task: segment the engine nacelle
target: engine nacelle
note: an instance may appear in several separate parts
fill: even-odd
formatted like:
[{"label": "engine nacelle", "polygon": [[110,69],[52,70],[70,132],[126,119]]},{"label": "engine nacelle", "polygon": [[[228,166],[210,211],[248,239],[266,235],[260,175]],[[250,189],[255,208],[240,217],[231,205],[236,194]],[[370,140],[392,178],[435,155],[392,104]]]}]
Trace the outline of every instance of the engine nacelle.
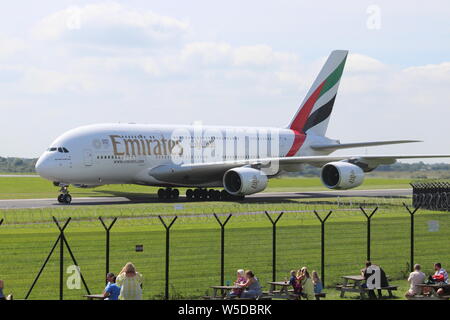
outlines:
[{"label": "engine nacelle", "polygon": [[268,179],[266,175],[259,170],[245,167],[229,169],[223,176],[223,185],[226,191],[231,194],[237,196],[248,195],[263,191],[267,187]]},{"label": "engine nacelle", "polygon": [[364,174],[363,170],[359,167],[353,164],[346,162],[332,162],[323,166],[321,173],[321,178],[322,182],[327,188],[332,189],[338,189],[342,190],[354,188],[359,186],[363,183],[364,179]]}]

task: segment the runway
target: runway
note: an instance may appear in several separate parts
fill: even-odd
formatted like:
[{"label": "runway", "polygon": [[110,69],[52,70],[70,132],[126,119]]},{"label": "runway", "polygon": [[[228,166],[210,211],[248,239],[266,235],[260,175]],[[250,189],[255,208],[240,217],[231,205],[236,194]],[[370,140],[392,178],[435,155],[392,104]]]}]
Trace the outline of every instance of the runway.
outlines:
[{"label": "runway", "polygon": [[[294,200],[305,199],[335,198],[338,197],[344,198],[353,197],[369,197],[392,198],[399,198],[411,196],[411,189],[373,189],[370,190],[325,191],[293,192],[268,192],[260,193],[248,196],[241,202],[248,203],[254,203],[287,202]],[[85,197],[79,198],[73,197],[71,205],[60,204],[56,201],[56,195],[54,199],[28,199],[0,200],[0,209],[20,209],[43,208],[94,206],[99,205],[117,205],[147,203],[174,203],[195,202],[193,201],[187,201],[182,195],[178,200],[166,201],[162,201],[156,198],[150,193],[148,197],[132,197]]]}]

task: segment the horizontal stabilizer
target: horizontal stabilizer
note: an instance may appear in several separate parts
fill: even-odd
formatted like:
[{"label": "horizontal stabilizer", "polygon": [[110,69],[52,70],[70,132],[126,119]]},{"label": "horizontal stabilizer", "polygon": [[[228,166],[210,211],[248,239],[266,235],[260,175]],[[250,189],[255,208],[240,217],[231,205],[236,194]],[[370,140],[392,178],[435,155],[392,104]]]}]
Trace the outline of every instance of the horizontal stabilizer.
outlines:
[{"label": "horizontal stabilizer", "polygon": [[315,150],[335,150],[352,148],[367,147],[386,145],[388,145],[410,143],[423,142],[419,140],[394,140],[392,141],[384,141],[362,142],[355,143],[337,144],[330,144],[312,145],[311,148]]}]

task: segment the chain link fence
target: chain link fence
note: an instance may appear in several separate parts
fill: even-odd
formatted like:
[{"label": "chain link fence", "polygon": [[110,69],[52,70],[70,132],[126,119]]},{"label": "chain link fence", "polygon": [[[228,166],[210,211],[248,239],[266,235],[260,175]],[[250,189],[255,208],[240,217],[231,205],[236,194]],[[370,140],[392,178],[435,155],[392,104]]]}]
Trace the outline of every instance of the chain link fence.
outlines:
[{"label": "chain link fence", "polygon": [[[109,212],[110,208],[90,210],[75,209],[58,211],[40,210],[24,213],[17,211],[2,212],[4,221],[0,228],[0,278],[6,282],[5,293],[13,292],[16,298],[25,298],[53,245],[61,234],[52,219],[54,215],[62,225],[68,217],[72,218],[64,231],[64,235],[91,293],[101,293],[105,282],[106,264],[106,230],[97,217],[101,216],[107,227],[117,215],[117,221],[110,230],[109,271],[118,273],[126,262],[132,261],[144,276],[144,299],[182,298],[199,298],[209,293],[209,286],[234,280],[236,269],[252,269],[263,283],[273,280],[274,258],[275,251],[275,279],[282,280],[289,277],[289,271],[305,266],[325,276],[326,286],[331,288],[341,281],[343,275],[358,273],[369,254],[372,261],[383,267],[391,279],[405,279],[411,268],[411,263],[421,263],[430,273],[434,262],[450,263],[450,254],[445,245],[450,242],[450,216],[442,212],[418,210],[414,217],[413,234],[411,227],[411,216],[398,200],[340,201],[330,203],[263,204],[250,207],[203,208],[197,214],[194,207],[176,208],[163,215],[164,207],[156,209],[140,208]],[[58,245],[27,299],[60,299],[60,271],[63,270],[63,299],[80,299],[86,292],[82,283],[73,278],[73,260],[65,247],[61,265],[60,249]],[[169,266],[166,270],[166,230],[158,217],[158,212],[168,225],[175,216],[179,217],[170,228]],[[284,213],[276,224],[276,245],[274,249],[274,226],[264,211],[275,220],[281,208]],[[368,214],[378,207],[370,222],[370,240],[368,236],[368,218],[363,214],[360,205]],[[223,232],[212,210],[222,222],[232,214]],[[322,218],[332,212],[324,224],[324,230],[314,211]],[[166,289],[167,270],[169,273]]]}]

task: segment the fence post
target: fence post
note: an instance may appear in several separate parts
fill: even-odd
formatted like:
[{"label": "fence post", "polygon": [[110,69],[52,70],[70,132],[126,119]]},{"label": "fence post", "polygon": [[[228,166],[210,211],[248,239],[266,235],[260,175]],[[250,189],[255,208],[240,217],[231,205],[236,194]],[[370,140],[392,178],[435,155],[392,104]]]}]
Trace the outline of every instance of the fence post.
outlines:
[{"label": "fence post", "polygon": [[59,281],[60,279],[59,288],[59,294],[60,300],[63,300],[64,284],[64,250],[65,238],[64,231],[66,228],[71,219],[70,216],[68,219],[62,227],[61,227],[59,223],[55,217],[52,217],[60,232],[59,242],[60,246],[60,258],[59,256],[60,262],[60,270]]},{"label": "fence post", "polygon": [[360,209],[367,219],[367,260],[370,261],[371,259],[371,219],[373,215],[377,212],[378,208],[377,206],[374,210],[373,210],[371,214],[367,214],[364,208],[360,207]]},{"label": "fence post", "polygon": [[272,224],[272,281],[275,282],[276,280],[276,227],[277,223],[283,215],[285,213],[283,212],[282,211],[274,221],[266,210],[265,213],[268,218]]},{"label": "fence post", "polygon": [[411,272],[415,270],[413,270],[414,268],[414,218],[415,214],[420,208],[420,203],[412,212],[410,209],[404,202],[403,204],[405,208],[406,208],[410,215],[410,266]]},{"label": "fence post", "polygon": [[329,211],[329,212],[324,219],[322,219],[315,209],[314,212],[321,224],[321,271],[322,283],[324,287],[325,285],[325,223],[333,211]]},{"label": "fence post", "polygon": [[170,252],[170,229],[178,217],[176,216],[175,216],[168,226],[163,219],[159,214],[158,217],[166,230],[166,255],[165,286],[165,300],[169,300],[169,272]]},{"label": "fence post", "polygon": [[224,284],[224,267],[225,259],[224,261],[225,253],[225,227],[228,222],[232,216],[232,214],[229,214],[225,221],[224,220],[223,224],[215,213],[213,214],[220,226],[221,230],[221,264],[220,268],[221,272],[221,278],[220,282],[222,287]]},{"label": "fence post", "polygon": [[[99,219],[103,226],[105,230],[106,234],[106,255],[105,262],[106,260],[105,267],[105,276],[109,273],[110,267],[110,231],[114,225],[117,220],[117,217],[115,217],[109,226],[106,226],[101,216]],[[106,282],[108,281],[106,280],[105,280]]]},{"label": "fence post", "polygon": [[65,237],[64,232],[66,228],[71,220],[70,216],[62,227],[58,220],[53,216],[52,218],[59,230],[59,235],[52,248],[49,254],[45,260],[24,299],[27,300],[37,282],[45,268],[53,253],[58,245],[60,245],[60,285],[59,283],[60,290],[60,300],[63,300],[64,276],[64,245],[67,249],[75,266],[77,266],[79,274],[87,293],[90,294],[90,291],[80,270],[78,264],[68,243]]}]

